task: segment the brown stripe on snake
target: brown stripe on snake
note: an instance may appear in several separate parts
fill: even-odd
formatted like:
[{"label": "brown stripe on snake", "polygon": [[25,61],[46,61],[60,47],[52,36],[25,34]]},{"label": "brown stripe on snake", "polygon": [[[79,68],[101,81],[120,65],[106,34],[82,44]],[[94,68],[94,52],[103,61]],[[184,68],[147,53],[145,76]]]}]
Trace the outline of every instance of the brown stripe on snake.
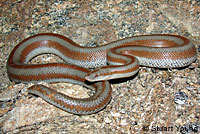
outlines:
[{"label": "brown stripe on snake", "polygon": [[125,50],[122,52],[123,54],[132,55],[140,57],[143,57],[153,59],[160,59],[160,60],[168,58],[169,59],[175,60],[178,59],[182,59],[189,58],[193,57],[195,52],[196,52],[196,49],[195,48],[191,48],[185,51],[176,52],[172,52],[169,54],[164,55],[163,53],[157,52],[153,52],[141,51],[129,50]]},{"label": "brown stripe on snake", "polygon": [[62,74],[52,74],[54,73],[50,74],[52,73],[48,74],[44,74],[38,75],[40,74],[36,75],[19,75],[11,74],[10,72],[9,77],[13,79],[17,79],[21,81],[38,81],[38,80],[42,81],[50,79],[61,78],[66,79],[64,78],[69,78],[75,80],[83,82],[86,80],[84,79],[83,79],[74,75]]},{"label": "brown stripe on snake", "polygon": [[84,61],[90,61],[93,57],[93,59],[96,58],[94,59],[101,58],[98,56],[103,56],[103,55],[102,51],[101,54],[97,55],[92,55],[89,53],[82,53],[71,50],[66,47],[65,47],[54,41],[50,41],[46,40],[45,41],[41,41],[35,42],[26,47],[23,51],[21,55],[23,55],[22,59],[21,57],[22,62],[24,62],[26,58],[25,56],[26,56],[32,51],[37,48],[44,47],[55,49],[59,51],[61,53],[66,57],[68,57],[72,59]]},{"label": "brown stripe on snake", "polygon": [[[150,40],[152,41],[146,40],[137,40],[139,41],[135,41],[124,43],[124,46],[132,46],[133,43],[135,46],[140,46],[153,47],[151,46],[156,47],[162,47],[160,46],[165,47],[174,47],[178,45],[175,43],[176,42],[165,40]],[[184,42],[187,43],[187,41]]]},{"label": "brown stripe on snake", "polygon": [[[147,35],[131,37],[116,41],[100,47],[88,48],[90,47],[81,47],[69,39],[61,35],[49,33],[45,33],[32,36],[24,40],[15,47],[8,58],[7,65],[7,71],[10,79],[17,82],[37,82],[41,81],[52,82],[68,82],[85,86],[95,91],[94,95],[88,98],[82,99],[74,98],[70,97],[46,87],[40,85],[36,85],[28,89],[28,92],[39,96],[48,102],[68,112],[76,114],[90,114],[95,113],[103,109],[108,104],[111,97],[111,89],[108,81],[107,80],[119,78],[129,77],[137,73],[139,69],[139,64],[145,66],[163,68],[175,68],[187,66],[196,60],[196,50],[192,42],[182,36],[172,35]],[[34,57],[44,53],[51,53],[56,55],[63,59],[65,63],[30,64],[27,63]],[[93,71],[85,68],[97,68]],[[92,83],[85,81],[93,81]]]},{"label": "brown stripe on snake", "polygon": [[[35,65],[28,64],[24,65],[14,64],[14,62],[12,61],[7,61],[11,64],[9,64],[11,68],[12,67],[18,69],[34,69],[48,67],[58,67],[72,69],[81,71],[86,73],[90,72],[86,69],[81,67],[68,64],[57,63],[53,63],[46,65],[48,64],[33,64]],[[11,55],[10,57],[12,57]],[[23,61],[22,59],[21,61]]]}]

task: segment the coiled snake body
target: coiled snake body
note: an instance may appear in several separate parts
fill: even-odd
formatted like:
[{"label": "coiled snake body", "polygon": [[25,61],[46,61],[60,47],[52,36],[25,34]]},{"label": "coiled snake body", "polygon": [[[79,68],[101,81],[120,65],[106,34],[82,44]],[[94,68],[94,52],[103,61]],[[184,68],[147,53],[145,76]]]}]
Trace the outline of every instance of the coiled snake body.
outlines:
[{"label": "coiled snake body", "polygon": [[[137,73],[140,65],[161,68],[177,68],[187,66],[196,60],[196,50],[192,42],[184,37],[175,35],[149,35],[137,36],[116,41],[100,47],[88,48],[90,47],[81,47],[69,39],[61,35],[49,33],[44,33],[29,37],[18,44],[13,50],[8,58],[7,67],[8,77],[15,82],[37,82],[41,81],[52,82],[68,82],[81,85],[95,90],[96,91],[94,95],[88,98],[83,99],[73,98],[41,85],[36,85],[29,88],[28,92],[39,96],[48,102],[68,112],[75,114],[90,114],[98,112],[108,104],[111,97],[111,93],[112,91],[108,80],[112,79],[128,77],[132,76]],[[45,53],[51,53],[56,55],[63,59],[66,63],[31,64],[27,64],[33,57]],[[90,68],[97,68],[91,71]]]}]

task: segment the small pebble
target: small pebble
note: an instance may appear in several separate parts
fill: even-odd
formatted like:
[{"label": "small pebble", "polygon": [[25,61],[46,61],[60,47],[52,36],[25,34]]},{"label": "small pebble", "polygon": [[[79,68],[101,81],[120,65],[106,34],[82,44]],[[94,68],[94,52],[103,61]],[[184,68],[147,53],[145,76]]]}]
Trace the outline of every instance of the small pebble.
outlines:
[{"label": "small pebble", "polygon": [[107,118],[106,117],[104,121],[107,123],[111,123],[111,119]]},{"label": "small pebble", "polygon": [[177,92],[179,93],[175,93],[175,95],[174,99],[175,103],[182,105],[186,103],[188,99],[188,96],[183,92]]}]

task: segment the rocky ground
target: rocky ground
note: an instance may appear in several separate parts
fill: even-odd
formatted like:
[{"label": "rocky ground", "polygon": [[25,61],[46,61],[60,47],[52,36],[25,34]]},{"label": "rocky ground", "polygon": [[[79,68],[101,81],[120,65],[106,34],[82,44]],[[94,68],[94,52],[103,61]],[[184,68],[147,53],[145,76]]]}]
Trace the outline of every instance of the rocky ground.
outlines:
[{"label": "rocky ground", "polygon": [[[85,1],[71,0],[67,1],[61,0],[47,0],[43,1],[39,0],[1,0],[0,5],[0,98],[0,133],[14,134],[17,133],[29,134],[34,133],[70,133],[107,134],[116,133],[120,134],[143,133],[161,133],[165,134],[180,133],[196,133],[200,132],[200,57],[199,53],[200,49],[200,1],[194,0],[181,1],[177,0],[172,1],[166,0],[115,0],[102,1],[93,0]],[[32,84],[14,83],[9,80],[6,69],[6,62],[9,54],[15,45],[27,37],[39,33],[44,32],[59,33],[71,39],[75,42],[83,46],[100,46],[116,40],[137,35],[156,34],[175,34],[184,36],[191,40],[196,46],[198,53],[196,62],[185,68],[180,69],[164,70],[142,67],[137,75],[125,81],[114,81],[112,84],[113,91],[112,96],[112,100],[106,108],[96,114],[81,116],[73,115],[63,111],[51,105],[39,98],[28,94],[26,90]],[[69,95],[79,97],[87,97],[90,91],[80,86],[67,83],[48,84],[44,83]],[[34,63],[54,62],[60,60],[57,56],[47,54],[39,56],[31,61]],[[68,89],[63,91],[62,89]]]}]

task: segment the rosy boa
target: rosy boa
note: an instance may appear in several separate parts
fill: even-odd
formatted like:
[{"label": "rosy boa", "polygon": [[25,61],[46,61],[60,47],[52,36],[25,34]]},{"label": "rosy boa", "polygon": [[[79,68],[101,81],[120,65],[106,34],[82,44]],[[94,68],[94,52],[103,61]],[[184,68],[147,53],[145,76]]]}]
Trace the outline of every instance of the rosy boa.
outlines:
[{"label": "rosy boa", "polygon": [[[109,102],[111,98],[111,93],[112,91],[108,80],[113,79],[128,77],[132,76],[138,72],[140,65],[144,66],[160,68],[178,68],[187,66],[196,60],[197,53],[195,48],[191,41],[184,37],[175,35],[144,35],[127,38],[113,42],[103,46],[91,48],[87,47],[81,47],[69,39],[61,35],[49,33],[44,33],[29,37],[18,44],[13,50],[8,58],[7,67],[8,77],[15,82],[32,82],[36,83],[40,81],[51,82],[68,82],[81,85],[87,87],[96,91],[93,96],[83,99],[73,98],[58,92],[42,85],[36,85],[29,88],[28,92],[39,96],[48,102],[68,112],[75,114],[90,114],[95,113],[103,109]],[[27,63],[36,56],[45,53],[51,53],[56,55],[63,59],[66,63],[31,64]],[[93,70],[90,68],[96,68]]]}]

